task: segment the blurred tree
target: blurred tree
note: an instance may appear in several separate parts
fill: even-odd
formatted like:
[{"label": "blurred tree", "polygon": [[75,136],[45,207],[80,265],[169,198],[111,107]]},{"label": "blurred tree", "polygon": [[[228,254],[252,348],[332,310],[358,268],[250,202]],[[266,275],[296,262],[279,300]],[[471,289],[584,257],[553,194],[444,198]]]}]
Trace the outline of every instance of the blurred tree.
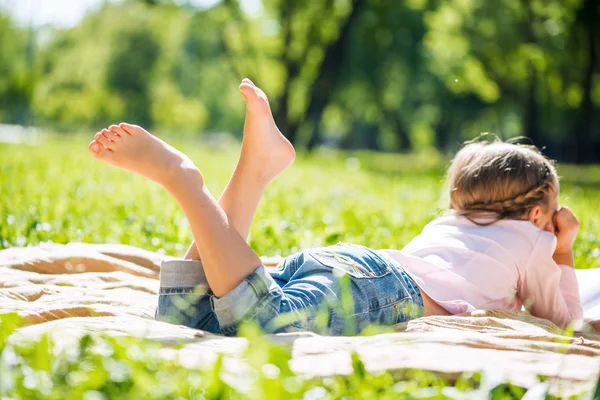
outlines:
[{"label": "blurred tree", "polygon": [[[157,8],[137,3],[105,5],[97,12],[89,15],[76,27],[70,30],[56,32],[52,41],[42,54],[45,78],[37,92],[36,107],[41,117],[56,124],[60,127],[100,126],[126,119],[147,126],[199,132],[205,126],[207,118],[205,105],[193,94],[182,90],[183,84],[176,79],[189,27],[189,19],[174,5]],[[121,24],[121,20],[127,20],[127,24]]]},{"label": "blurred tree", "polygon": [[249,10],[241,0],[222,0],[206,9],[181,0],[127,0],[115,3],[107,2],[72,29],[42,32],[37,63],[32,62],[32,34],[14,26],[7,16],[0,16],[0,120],[23,123],[33,113],[40,121],[63,129],[103,125],[124,119],[152,127],[190,132],[211,131],[241,132],[244,104],[236,87],[243,76],[253,78],[269,95],[275,117],[282,131],[297,144],[313,147],[325,142],[352,148],[364,147],[380,150],[409,150],[432,146],[446,150],[486,130],[505,136],[526,135],[553,157],[589,162],[600,159],[600,65],[598,58],[600,12],[598,0],[499,0],[495,3],[472,0],[370,0],[327,0],[310,2],[298,0],[262,0],[258,9]]},{"label": "blurred tree", "polygon": [[[459,99],[470,92],[487,104],[486,109],[496,110],[498,128],[511,136],[523,133],[538,145],[549,146],[555,155],[582,161],[586,158],[576,152],[565,154],[563,149],[552,144],[567,141],[569,137],[576,139],[575,149],[589,148],[591,132],[599,133],[600,126],[591,116],[600,106],[600,98],[594,103],[592,97],[594,76],[598,77],[598,66],[596,61],[597,33],[592,27],[598,12],[597,1],[525,0],[502,0],[500,3],[453,0],[436,4],[425,17],[429,29],[424,43],[432,56],[431,69]],[[571,136],[572,120],[582,104],[585,82],[589,82],[587,104],[581,106],[577,135]],[[580,71],[587,71],[583,80]],[[516,117],[521,127],[514,124]],[[577,32],[574,41],[571,32]]]},{"label": "blurred tree", "polygon": [[117,95],[124,101],[124,115],[136,116],[138,124],[146,126],[152,122],[151,111],[151,90],[154,70],[159,54],[160,49],[152,30],[148,26],[127,25],[130,31],[120,31],[120,39],[116,42],[107,65],[106,77],[108,90]]},{"label": "blurred tree", "polygon": [[[335,88],[348,45],[349,31],[367,0],[327,0],[320,2],[308,2],[300,0],[265,0],[263,4],[265,9],[261,17],[251,18],[242,12],[239,0],[222,0],[231,15],[222,30],[224,44],[233,67],[239,77],[250,76],[265,82],[265,87],[273,87],[275,95],[271,97],[275,112],[275,118],[282,131],[293,142],[297,142],[300,129],[305,128],[309,146],[315,145],[319,140],[318,124]],[[266,69],[260,68],[269,65]]]},{"label": "blurred tree", "polygon": [[[438,85],[437,78],[424,68],[425,60],[421,51],[424,32],[423,11],[406,7],[394,7],[394,0],[383,0],[377,2],[371,1],[355,24],[350,41],[352,47],[343,63],[342,82],[337,98],[348,114],[378,124],[384,129],[389,129],[395,137],[396,147],[401,150],[410,150],[412,146],[410,121],[414,121],[420,105],[426,100],[414,94],[421,92],[431,92],[431,85]],[[371,130],[370,135],[379,135],[381,130]],[[376,136],[370,140],[372,144],[380,142]],[[437,99],[428,99],[430,104]]]},{"label": "blurred tree", "polygon": [[[581,162],[589,162],[598,161],[598,155],[600,151],[600,134],[599,130],[600,124],[599,110],[600,106],[600,70],[598,60],[598,47],[600,43],[600,31],[597,26],[600,16],[600,6],[596,0],[584,0],[577,12],[575,20],[571,29],[573,40],[577,42],[577,47],[583,50],[580,54],[583,66],[581,79],[582,97],[573,128],[576,139],[576,150],[571,154],[571,158]],[[595,90],[596,102],[593,98]]]},{"label": "blurred tree", "polygon": [[7,14],[0,13],[0,121],[4,121],[9,123],[24,124],[29,116],[29,108],[36,81],[36,71],[34,67],[32,58],[33,32],[24,30],[15,26]]}]

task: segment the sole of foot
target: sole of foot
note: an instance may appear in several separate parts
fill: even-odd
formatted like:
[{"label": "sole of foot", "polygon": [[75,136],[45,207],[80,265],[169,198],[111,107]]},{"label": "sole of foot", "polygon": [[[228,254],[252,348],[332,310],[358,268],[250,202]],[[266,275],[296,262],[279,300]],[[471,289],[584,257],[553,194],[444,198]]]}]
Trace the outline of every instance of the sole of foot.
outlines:
[{"label": "sole of foot", "polygon": [[115,167],[121,168],[135,173],[161,184],[166,184],[178,171],[195,168],[190,159],[182,153],[139,126],[125,123],[120,123],[96,133],[88,148],[90,152],[95,158]]}]

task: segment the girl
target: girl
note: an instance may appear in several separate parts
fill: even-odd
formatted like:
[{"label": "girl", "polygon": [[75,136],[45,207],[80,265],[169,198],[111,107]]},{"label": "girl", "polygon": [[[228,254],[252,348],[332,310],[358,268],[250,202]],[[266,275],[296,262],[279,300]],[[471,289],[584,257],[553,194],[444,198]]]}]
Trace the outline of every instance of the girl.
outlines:
[{"label": "girl", "polygon": [[356,334],[372,323],[391,325],[424,315],[445,315],[462,313],[478,308],[520,309],[523,305],[537,316],[549,319],[562,326],[582,317],[573,265],[572,245],[578,230],[578,221],[570,210],[558,206],[559,184],[554,166],[532,147],[497,142],[469,144],[458,153],[449,170],[450,213],[432,222],[402,251],[390,250],[376,251],[361,246],[345,244],[303,251],[285,258],[276,270],[267,270],[245,241],[257,206],[267,184],[295,160],[295,150],[275,126],[266,95],[246,78],[240,86],[247,108],[240,160],[218,204],[207,189],[202,175],[189,158],[138,126],[122,123],[98,132],[88,148],[95,157],[112,165],[137,173],[162,185],[181,206],[189,222],[195,239],[183,260],[164,262],[161,269],[161,286],[156,318],[226,335],[235,335],[241,323],[255,320],[265,332],[307,330],[339,334]]}]

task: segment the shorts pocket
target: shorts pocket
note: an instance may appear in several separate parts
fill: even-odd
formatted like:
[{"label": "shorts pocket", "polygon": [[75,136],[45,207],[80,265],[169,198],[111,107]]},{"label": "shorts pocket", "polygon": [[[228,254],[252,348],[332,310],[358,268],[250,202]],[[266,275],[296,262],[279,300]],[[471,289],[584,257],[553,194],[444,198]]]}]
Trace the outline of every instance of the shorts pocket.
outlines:
[{"label": "shorts pocket", "polygon": [[308,251],[309,255],[321,264],[359,279],[380,278],[392,272],[387,264],[383,263],[367,254],[359,254],[360,248],[349,251],[340,251],[335,248],[328,247],[326,248],[316,249]]}]

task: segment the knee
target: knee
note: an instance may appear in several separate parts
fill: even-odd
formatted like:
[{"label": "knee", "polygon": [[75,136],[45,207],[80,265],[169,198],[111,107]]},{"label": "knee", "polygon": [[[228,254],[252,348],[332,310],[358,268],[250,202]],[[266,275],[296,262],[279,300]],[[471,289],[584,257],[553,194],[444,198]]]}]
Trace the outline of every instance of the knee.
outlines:
[{"label": "knee", "polygon": [[270,275],[264,266],[260,266],[243,281],[237,286],[223,296],[220,297],[212,296],[212,306],[222,328],[223,333],[229,335],[236,331],[242,323],[253,321],[257,322],[262,330],[264,329],[269,320],[276,315],[280,305],[282,290]]}]

